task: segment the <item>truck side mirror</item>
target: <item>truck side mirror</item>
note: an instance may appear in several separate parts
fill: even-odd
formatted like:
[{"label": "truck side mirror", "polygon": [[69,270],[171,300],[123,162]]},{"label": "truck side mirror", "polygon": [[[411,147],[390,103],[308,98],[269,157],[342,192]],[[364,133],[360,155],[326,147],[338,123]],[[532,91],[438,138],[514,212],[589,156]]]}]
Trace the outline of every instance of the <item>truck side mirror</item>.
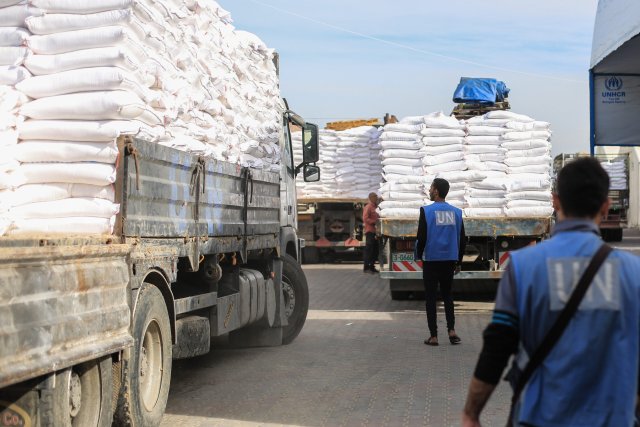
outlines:
[{"label": "truck side mirror", "polygon": [[303,177],[305,182],[316,182],[320,180],[320,169],[318,166],[314,165],[305,165],[303,169]]},{"label": "truck side mirror", "polygon": [[[319,140],[318,136],[319,136],[318,126],[314,124],[310,123],[306,123],[303,129],[303,163],[307,164],[312,163],[316,163],[319,159]],[[306,172],[305,174],[305,182],[306,180]]]}]

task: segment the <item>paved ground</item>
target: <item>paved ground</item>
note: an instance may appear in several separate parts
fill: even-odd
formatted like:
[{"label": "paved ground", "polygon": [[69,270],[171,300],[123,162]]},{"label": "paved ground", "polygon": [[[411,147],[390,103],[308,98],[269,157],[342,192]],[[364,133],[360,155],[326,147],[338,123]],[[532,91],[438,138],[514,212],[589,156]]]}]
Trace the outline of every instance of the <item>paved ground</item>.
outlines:
[{"label": "paved ground", "polygon": [[640,255],[640,230],[634,229],[630,229],[628,230],[624,230],[624,237],[622,242],[612,243],[614,247],[626,250],[631,252],[637,255]]},{"label": "paved ground", "polygon": [[[463,340],[463,345],[454,346],[444,343],[435,349],[421,344],[427,333],[422,301],[391,301],[384,281],[362,274],[358,265],[314,265],[305,268],[309,282],[311,298],[308,320],[301,334],[293,344],[284,347],[240,350],[217,348],[205,357],[175,363],[170,398],[162,426],[228,426],[285,425],[308,426],[456,426],[466,392],[466,388],[481,345],[481,333],[490,316],[491,304],[486,302],[457,302],[457,329]],[[511,389],[503,382],[483,414],[484,426],[504,425]],[[640,231],[625,231],[625,241],[613,245],[640,254]],[[444,314],[439,312],[440,328],[444,331]]]},{"label": "paved ground", "polygon": [[[313,265],[305,268],[309,282],[311,298],[308,320],[300,336],[288,347],[235,350],[220,348],[203,357],[174,364],[171,392],[163,426],[241,426],[249,425],[348,426],[459,426],[459,415],[481,343],[481,333],[490,316],[491,304],[486,302],[457,302],[457,330],[463,341],[463,345],[453,346],[444,341],[446,332],[441,333],[441,345],[435,348],[425,346],[426,322],[422,301],[391,301],[385,281],[362,273],[359,265]],[[504,383],[498,389],[483,416],[484,426],[504,425],[511,389]],[[445,331],[444,312],[439,312],[440,330]]]}]

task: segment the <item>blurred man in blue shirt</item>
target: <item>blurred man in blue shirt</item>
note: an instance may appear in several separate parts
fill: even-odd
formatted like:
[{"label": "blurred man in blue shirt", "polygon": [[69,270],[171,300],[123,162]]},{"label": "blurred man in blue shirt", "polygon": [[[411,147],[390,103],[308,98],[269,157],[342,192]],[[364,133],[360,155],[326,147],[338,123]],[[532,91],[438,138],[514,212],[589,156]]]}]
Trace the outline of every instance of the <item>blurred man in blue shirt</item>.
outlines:
[{"label": "blurred man in blue shirt", "polygon": [[[640,332],[640,258],[615,249],[599,269],[578,309],[561,337],[527,383],[515,407],[512,425],[541,426],[632,426],[638,391]],[[510,356],[515,353],[513,372],[522,371],[560,314],[592,257],[602,244],[598,224],[609,208],[609,176],[595,158],[581,158],[567,165],[559,173],[554,201],[558,222],[550,239],[536,246],[514,252],[499,287],[492,321],[484,332],[484,345],[475,370],[462,416],[462,425],[466,427],[480,426],[479,416],[500,378]]]}]

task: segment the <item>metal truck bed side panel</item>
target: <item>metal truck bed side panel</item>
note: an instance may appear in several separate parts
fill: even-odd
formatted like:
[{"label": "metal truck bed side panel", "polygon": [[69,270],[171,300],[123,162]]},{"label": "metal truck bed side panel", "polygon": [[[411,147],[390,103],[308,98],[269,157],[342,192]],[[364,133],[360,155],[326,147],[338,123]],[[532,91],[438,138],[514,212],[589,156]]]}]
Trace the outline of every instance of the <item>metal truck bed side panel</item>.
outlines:
[{"label": "metal truck bed side panel", "polygon": [[[125,181],[122,213],[124,236],[145,238],[236,237],[240,246],[242,236],[277,234],[279,230],[280,184],[279,175],[275,173],[248,169],[229,163],[201,157],[141,140],[132,140],[137,154],[126,156],[124,168]],[[239,246],[232,248],[234,251],[241,250]]]},{"label": "metal truck bed side panel", "polygon": [[243,213],[244,199],[242,169],[238,166],[223,162],[207,161],[206,166],[206,175],[203,193],[200,198],[200,218],[206,225],[206,235],[211,236],[225,236],[242,235],[244,231]]},{"label": "metal truck bed side panel", "polygon": [[[408,283],[404,286],[400,280],[412,280],[419,281],[418,289],[422,290],[423,271],[409,271],[403,272],[382,270],[378,276],[382,279],[397,280],[398,282],[394,284],[394,290],[405,291],[412,291],[417,289],[414,283]],[[474,280],[480,280],[484,279],[499,280],[502,276],[502,270],[498,270],[494,271],[462,271],[455,275],[454,279],[458,281],[471,279]]]},{"label": "metal truck bed side panel", "polygon": [[[465,218],[464,223],[466,236],[486,237],[509,236],[539,236],[549,233],[551,225],[551,218]],[[380,219],[380,234],[387,237],[410,238],[416,238],[418,223],[418,218],[413,219],[395,218]]]},{"label": "metal truck bed side panel", "polygon": [[123,235],[129,237],[191,237],[203,234],[196,223],[196,195],[192,183],[197,157],[188,153],[144,141],[134,140],[135,154],[125,156],[122,216],[123,216]]},{"label": "metal truck bed side panel", "polygon": [[251,179],[249,185],[249,194],[247,220],[247,233],[249,236],[267,234],[275,234],[279,232],[280,226],[280,178],[279,174],[257,170],[251,170]]},{"label": "metal truck bed side panel", "polygon": [[350,198],[299,198],[297,201],[298,204],[315,203],[361,203],[365,206],[368,202],[368,199]]},{"label": "metal truck bed side panel", "polygon": [[0,351],[0,388],[15,383],[119,350],[132,344],[129,328],[130,318],[128,281],[129,283],[128,263],[129,245],[112,244],[101,244],[80,246],[12,247],[7,243],[0,251]]}]

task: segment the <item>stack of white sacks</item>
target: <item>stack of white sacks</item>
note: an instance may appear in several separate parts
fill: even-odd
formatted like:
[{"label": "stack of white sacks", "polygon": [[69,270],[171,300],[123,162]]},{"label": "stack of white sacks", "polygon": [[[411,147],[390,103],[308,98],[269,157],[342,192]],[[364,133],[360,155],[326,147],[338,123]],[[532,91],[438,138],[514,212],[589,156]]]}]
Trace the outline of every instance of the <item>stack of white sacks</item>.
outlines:
[{"label": "stack of white sacks", "polygon": [[504,162],[507,149],[501,146],[502,142],[501,137],[508,130],[504,127],[507,121],[501,119],[481,116],[472,118],[467,121],[467,135],[465,139],[465,156],[469,169],[484,175],[485,179],[469,183],[466,192],[466,199],[468,204],[464,214],[469,217],[484,217],[503,216],[507,201],[506,197],[507,191],[506,179],[508,168]]},{"label": "stack of white sacks", "polygon": [[609,176],[610,180],[610,190],[626,190],[628,186],[626,168],[624,157],[619,159],[615,159],[610,161],[602,162],[602,166],[607,172]]},{"label": "stack of white sacks", "polygon": [[[550,124],[507,111],[496,111],[463,122],[439,113],[403,119],[404,124],[394,128],[385,127],[381,142],[383,149],[391,136],[399,138],[399,134],[389,134],[391,130],[396,131],[410,123],[421,129],[423,148],[416,147],[413,156],[422,158],[422,175],[418,176],[419,171],[412,168],[408,155],[394,162],[405,164],[389,171],[385,165],[385,183],[380,187],[385,201],[380,205],[381,217],[418,217],[419,207],[430,203],[426,197],[431,183],[436,176],[446,179],[450,182],[450,191],[446,199],[451,204],[464,209],[464,216],[469,217],[545,217],[552,214],[551,189]],[[406,193],[411,189],[408,184],[419,184],[423,187],[423,201],[416,196],[389,191],[402,188]],[[414,143],[409,136],[402,143],[405,148]]]},{"label": "stack of white sacks", "polygon": [[348,173],[351,165],[345,159],[340,157],[337,152],[340,144],[340,139],[337,132],[332,130],[321,130],[319,133],[319,144],[320,160],[318,163],[321,169],[321,186],[320,191],[321,197],[325,197],[330,189],[334,189],[337,185],[337,181],[338,176],[342,176],[342,173]]},{"label": "stack of white sacks", "polygon": [[18,141],[18,134],[17,127],[22,119],[16,112],[16,109],[20,107],[23,103],[28,101],[25,96],[11,87],[5,86],[0,86],[0,151],[2,154],[0,157],[0,236],[8,230],[12,223],[9,212],[13,205],[12,201],[8,196],[13,194],[6,190],[11,188],[15,185],[11,178],[15,170],[19,168],[20,164],[16,158],[16,149]]},{"label": "stack of white sacks", "polygon": [[375,192],[380,182],[381,170],[379,137],[381,132],[374,126],[363,126],[337,132],[341,143],[336,151],[339,161],[346,166],[338,170],[334,186],[330,186],[331,182],[326,182],[325,191],[329,194],[335,194],[340,198],[351,198],[366,199],[369,193]]},{"label": "stack of white sacks", "polygon": [[380,188],[380,194],[383,199],[379,206],[381,217],[417,217],[420,207],[430,203],[424,193],[424,180],[423,159],[425,155],[425,148],[423,143],[421,131],[425,128],[424,116],[412,116],[401,119],[399,123],[387,124],[380,138],[381,154],[383,169],[383,182]]},{"label": "stack of white sacks", "polygon": [[378,191],[383,171],[381,157],[382,148],[380,142],[380,137],[382,133],[382,128],[374,128],[376,129],[375,133],[372,133],[369,148],[369,167],[368,171],[369,185],[367,192],[369,193]]},{"label": "stack of white sacks", "polygon": [[10,212],[13,203],[7,190],[15,186],[12,176],[20,164],[16,159],[16,148],[18,141],[18,134],[17,127],[24,118],[18,114],[19,109],[24,103],[28,102],[28,98],[15,89],[16,84],[31,75],[22,65],[29,52],[26,43],[30,35],[29,31],[23,27],[25,18],[31,14],[40,14],[37,10],[29,7],[25,4],[17,5],[21,1],[6,1],[0,3],[0,126],[0,235],[4,234],[10,227],[12,223]]},{"label": "stack of white sacks", "polygon": [[6,0],[0,9],[0,83],[11,85],[32,100],[10,114],[27,118],[18,127],[20,141],[14,148],[14,158],[21,163],[17,168],[0,170],[0,206],[8,210],[9,233],[48,232],[111,233],[118,206],[114,201],[115,165],[118,153],[114,142],[121,134],[131,134],[165,145],[252,167],[278,171],[280,161],[279,136],[281,103],[272,52],[254,35],[234,30],[229,15],[215,1],[87,0],[43,0],[17,1]]},{"label": "stack of white sacks", "polygon": [[440,112],[424,116],[425,126],[422,130],[424,149],[423,165],[424,179],[423,178],[425,196],[427,196],[433,179],[440,177],[447,179],[450,184],[449,192],[446,198],[447,202],[454,206],[461,208],[466,207],[465,190],[468,174],[464,172],[467,168],[467,164],[464,158],[463,144],[465,136],[465,127],[464,123],[451,116],[447,116]]},{"label": "stack of white sacks", "polygon": [[507,205],[504,213],[509,217],[525,217],[529,216],[540,217],[550,216],[553,212],[551,188],[551,145],[550,141],[551,135],[549,122],[537,121],[527,116],[502,111],[490,113],[494,116],[503,117],[511,120],[504,126],[510,130],[502,136],[502,147],[507,149],[505,163],[508,167],[508,184]]},{"label": "stack of white sacks", "polygon": [[[364,126],[342,131],[320,130],[320,159],[318,164],[321,168],[321,180],[314,183],[305,183],[301,174],[298,178],[297,189],[299,199],[366,199],[369,193],[374,192],[378,189],[382,168],[380,159],[379,130],[373,126]],[[298,165],[303,161],[301,132],[294,132],[292,136],[293,141],[294,160]]]},{"label": "stack of white sacks", "polygon": [[[366,194],[366,198],[372,192],[377,192],[381,181],[382,172],[383,172],[381,160],[381,152],[380,137],[382,133],[382,128],[370,126],[368,133],[369,138],[368,147],[368,152],[369,156],[368,161],[368,167],[363,172],[368,178],[365,192],[364,190],[359,190],[362,195]],[[362,161],[366,163],[366,156]]]},{"label": "stack of white sacks", "polygon": [[0,85],[13,86],[26,78],[31,76],[31,73],[22,65],[29,54],[29,50],[26,44],[31,32],[24,28],[24,21],[28,16],[42,14],[39,10],[28,5],[26,1],[14,0],[7,0],[0,2]]},{"label": "stack of white sacks", "polygon": [[544,217],[552,214],[551,189],[550,124],[546,122],[537,121],[527,116],[506,111],[494,111],[467,121],[468,135],[465,140],[466,144],[467,159],[470,166],[480,170],[487,176],[484,180],[470,184],[466,194],[469,206],[464,213],[469,217],[505,216],[512,217]]}]

